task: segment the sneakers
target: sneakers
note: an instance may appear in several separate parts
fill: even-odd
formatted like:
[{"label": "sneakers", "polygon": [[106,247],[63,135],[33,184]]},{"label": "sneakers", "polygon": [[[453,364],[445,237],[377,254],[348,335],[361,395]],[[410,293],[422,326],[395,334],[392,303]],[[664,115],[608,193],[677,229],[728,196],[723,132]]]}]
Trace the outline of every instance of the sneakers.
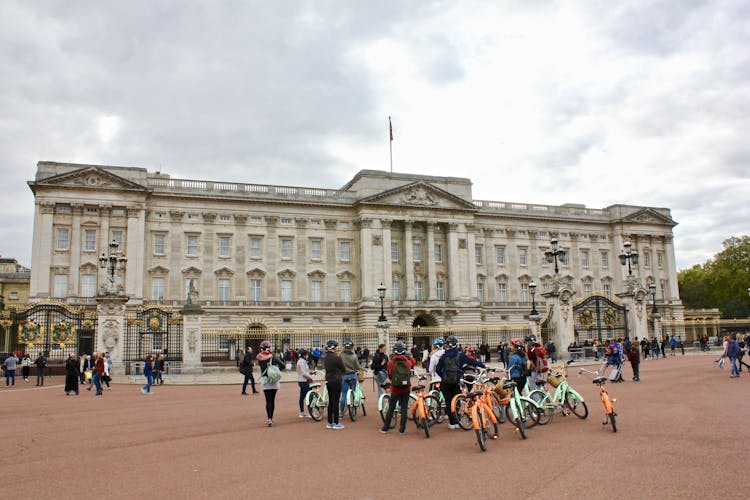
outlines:
[{"label": "sneakers", "polygon": [[274,422],[270,419],[268,419],[267,424],[268,427],[272,427],[274,424]]},{"label": "sneakers", "polygon": [[407,433],[404,431],[399,431],[399,435],[402,436],[403,436]]},{"label": "sneakers", "polygon": [[145,394],[143,395],[147,394],[147,391],[143,388],[141,388],[140,390],[142,394]]},{"label": "sneakers", "polygon": [[380,433],[385,434],[389,432],[390,431],[386,428],[384,427],[380,429]]},{"label": "sneakers", "polygon": [[458,429],[460,426],[457,424],[449,424],[449,429]]},{"label": "sneakers", "polygon": [[328,423],[326,426],[327,429],[332,429],[334,428],[334,424]]},{"label": "sneakers", "polygon": [[332,429],[337,430],[341,430],[345,428],[345,426],[339,423],[335,424],[333,424]]},{"label": "sneakers", "polygon": [[307,414],[303,412],[300,412],[299,414],[299,418],[309,418],[311,417]]}]

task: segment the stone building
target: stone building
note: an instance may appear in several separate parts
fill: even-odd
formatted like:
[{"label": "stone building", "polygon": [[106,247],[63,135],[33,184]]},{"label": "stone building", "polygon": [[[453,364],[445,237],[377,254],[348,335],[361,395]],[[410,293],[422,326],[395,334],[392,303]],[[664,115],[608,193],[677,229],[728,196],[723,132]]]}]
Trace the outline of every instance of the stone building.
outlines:
[{"label": "stone building", "polygon": [[12,307],[17,304],[24,304],[28,302],[29,298],[30,269],[20,265],[15,258],[0,258],[0,295],[2,298],[4,306],[8,307]]},{"label": "stone building", "polygon": [[[576,203],[557,206],[473,199],[471,179],[362,170],[340,189],[251,184],[180,179],[142,168],[39,162],[35,179],[29,182],[36,202],[30,295],[32,300],[56,297],[74,305],[92,306],[105,278],[97,260],[114,238],[128,259],[128,269],[121,281],[131,307],[154,301],[176,307],[183,305],[192,287],[204,311],[203,327],[367,327],[376,324],[381,308],[376,289],[381,282],[386,286],[385,313],[393,326],[491,326],[529,323],[531,281],[538,285],[536,298],[545,321],[550,318],[546,303],[562,283],[576,300],[597,294],[615,300],[629,289],[627,268],[617,260],[626,239],[641,256],[633,274],[642,285],[657,284],[656,299],[663,319],[682,320],[682,307],[678,292],[672,230],[676,224],[667,208],[615,205],[595,210]],[[543,256],[554,236],[566,252],[558,274]]]}]

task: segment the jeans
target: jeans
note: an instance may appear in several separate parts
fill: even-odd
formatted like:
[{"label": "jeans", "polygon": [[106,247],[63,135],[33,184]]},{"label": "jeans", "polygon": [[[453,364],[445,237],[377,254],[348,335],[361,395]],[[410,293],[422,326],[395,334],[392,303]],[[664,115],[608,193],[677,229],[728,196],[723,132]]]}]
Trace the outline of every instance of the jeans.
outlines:
[{"label": "jeans", "polygon": [[6,386],[12,385],[13,387],[15,384],[15,370],[7,369],[6,370],[6,376],[5,374],[6,380]]},{"label": "jeans", "polygon": [[102,392],[101,374],[95,372],[92,377],[93,383],[96,388],[97,394],[101,394]]},{"label": "jeans", "polygon": [[378,399],[385,391],[385,390],[382,386],[382,385],[385,381],[387,378],[387,371],[385,370],[381,370],[375,373],[375,377],[378,387]]},{"label": "jeans", "polygon": [[39,386],[43,386],[44,380],[44,368],[37,368],[36,372],[37,380],[37,385]]},{"label": "jeans", "polygon": [[246,391],[249,380],[250,381],[253,393],[257,393],[257,391],[255,385],[255,380],[253,375],[252,370],[245,374],[244,376],[244,380],[242,388],[242,394],[246,394]]},{"label": "jeans", "polygon": [[155,373],[154,380],[156,384],[163,384],[163,382],[162,371],[158,370]]},{"label": "jeans", "polygon": [[153,385],[153,374],[151,373],[147,373],[149,374],[145,374],[147,381],[146,385],[143,386],[143,390],[150,393],[151,386]]},{"label": "jeans", "polygon": [[399,430],[400,434],[405,432],[407,418],[409,399],[409,393],[407,392],[403,394],[391,394],[390,400],[385,422],[382,429],[386,431],[390,429],[390,424],[394,415],[396,404],[399,403],[401,410],[401,417]]},{"label": "jeans", "polygon": [[349,373],[342,376],[342,389],[339,409],[341,414],[343,414],[345,410],[346,402],[347,395],[351,384],[351,388],[353,389],[356,383],[357,379],[357,372],[353,373]]},{"label": "jeans", "polygon": [[336,381],[337,382],[327,382],[327,388],[329,397],[328,410],[328,424],[335,424],[339,423],[339,399],[342,392],[342,387],[340,382]]},{"label": "jeans", "polygon": [[739,376],[738,358],[736,357],[730,357],[731,369],[731,374],[737,376]]},{"label": "jeans", "polygon": [[456,425],[458,423],[454,413],[450,411],[450,405],[455,395],[461,392],[458,384],[449,384],[443,381],[441,384],[441,392],[442,392],[448,408],[449,423],[452,425]]},{"label": "jeans", "polygon": [[632,364],[633,375],[634,375],[633,379],[636,381],[638,381],[640,379],[639,374],[639,364]]},{"label": "jeans", "polygon": [[298,382],[299,387],[300,391],[299,400],[299,409],[300,413],[304,413],[304,403],[305,397],[311,385],[307,382]]}]

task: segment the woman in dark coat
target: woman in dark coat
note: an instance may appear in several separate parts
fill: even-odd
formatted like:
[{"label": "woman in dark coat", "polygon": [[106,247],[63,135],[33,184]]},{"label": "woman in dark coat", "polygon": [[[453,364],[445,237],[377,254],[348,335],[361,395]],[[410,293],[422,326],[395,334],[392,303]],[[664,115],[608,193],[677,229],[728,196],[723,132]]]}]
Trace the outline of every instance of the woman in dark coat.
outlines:
[{"label": "woman in dark coat", "polygon": [[79,393],[79,377],[80,373],[79,368],[79,363],[74,354],[70,354],[69,358],[65,364],[65,371],[66,375],[65,382],[65,394],[68,395],[74,391],[77,396]]}]

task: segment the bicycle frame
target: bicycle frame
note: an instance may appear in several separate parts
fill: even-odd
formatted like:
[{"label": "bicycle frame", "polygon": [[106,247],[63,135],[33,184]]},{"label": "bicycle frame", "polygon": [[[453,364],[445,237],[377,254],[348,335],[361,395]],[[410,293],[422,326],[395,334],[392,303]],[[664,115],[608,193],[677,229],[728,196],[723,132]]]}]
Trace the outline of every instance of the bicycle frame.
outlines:
[{"label": "bicycle frame", "polygon": [[321,407],[328,407],[328,397],[327,384],[312,384],[311,388],[307,393],[305,397],[305,402],[307,406],[309,406],[312,398],[312,393],[317,393],[319,397],[317,398],[316,402],[316,406]]}]

